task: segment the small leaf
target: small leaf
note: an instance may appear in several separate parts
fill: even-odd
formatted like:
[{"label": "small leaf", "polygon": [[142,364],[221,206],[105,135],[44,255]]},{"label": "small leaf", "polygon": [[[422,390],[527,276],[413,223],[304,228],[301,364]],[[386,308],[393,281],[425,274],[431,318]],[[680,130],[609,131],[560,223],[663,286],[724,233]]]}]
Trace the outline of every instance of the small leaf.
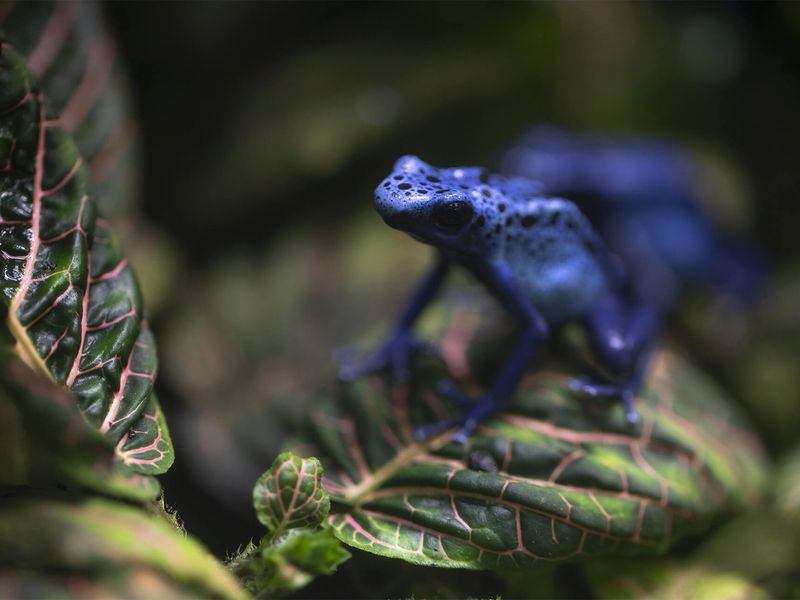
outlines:
[{"label": "small leaf", "polygon": [[271,574],[266,586],[273,588],[288,590],[295,590],[305,586],[318,575],[329,575],[335,572],[336,568],[350,557],[350,553],[344,549],[341,543],[329,529],[314,531],[300,529],[291,532],[277,544],[271,545],[262,552]]},{"label": "small leaf", "polygon": [[[172,459],[169,438],[152,392],[157,362],[154,341],[145,320],[141,295],[133,273],[104,221],[97,219],[88,170],[73,141],[60,122],[47,113],[44,97],[19,53],[4,40],[0,52],[0,258],[0,296],[8,308],[7,325],[16,342],[16,353],[34,370],[71,390],[86,420],[117,446],[131,468],[150,474],[166,471]],[[138,449],[152,447],[144,459]]]},{"label": "small leaf", "polygon": [[345,549],[330,529],[314,531],[306,528],[300,528],[291,531],[274,544],[263,541],[258,548],[251,547],[240,557],[231,562],[230,566],[241,580],[245,588],[256,597],[273,597],[277,594],[297,590],[305,586],[318,576],[333,574],[338,566],[350,558],[350,553]]},{"label": "small leaf", "polygon": [[322,467],[316,458],[300,458],[287,452],[278,455],[271,468],[258,479],[253,491],[253,501],[259,521],[267,527],[272,538],[279,536],[286,530],[301,527],[316,527],[326,519],[330,509],[330,501],[327,493],[321,485]]},{"label": "small leaf", "polygon": [[421,357],[415,362],[410,385],[391,387],[378,375],[341,386],[339,401],[312,413],[314,452],[326,465],[325,487],[331,494],[332,507],[329,522],[343,542],[366,551],[419,564],[476,569],[512,568],[603,555],[627,555],[663,552],[684,535],[700,531],[715,519],[752,503],[763,490],[767,462],[761,444],[718,389],[688,365],[663,352],[654,359],[647,386],[636,400],[641,422],[629,425],[620,402],[587,399],[570,392],[566,376],[539,371],[524,380],[509,408],[485,421],[466,446],[448,442],[453,430],[421,443],[413,438],[414,427],[448,418],[457,412],[435,394],[436,384],[448,374],[438,359]]}]

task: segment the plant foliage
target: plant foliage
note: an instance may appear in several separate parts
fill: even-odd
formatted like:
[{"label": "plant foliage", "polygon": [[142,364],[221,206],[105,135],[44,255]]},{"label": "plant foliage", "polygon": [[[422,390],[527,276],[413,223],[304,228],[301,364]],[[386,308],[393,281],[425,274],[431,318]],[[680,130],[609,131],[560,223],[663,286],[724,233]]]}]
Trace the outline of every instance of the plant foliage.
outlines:
[{"label": "plant foliage", "polygon": [[106,224],[97,217],[89,174],[84,161],[58,115],[49,112],[43,93],[29,71],[22,56],[4,39],[0,53],[0,252],[0,294],[7,309],[6,324],[15,341],[16,354],[35,371],[70,389],[87,421],[114,443],[119,460],[137,471],[150,474],[163,473],[172,463],[173,451],[161,410],[152,389],[157,363],[154,340],[144,317],[144,309],[135,277]]},{"label": "plant foliage", "polygon": [[[47,590],[50,584],[60,592],[46,595],[62,597],[71,589],[70,582],[86,582],[86,593],[74,595],[86,597],[90,589],[97,589],[97,596],[130,596],[133,590],[137,596],[153,597],[158,589],[175,590],[163,597],[173,597],[174,593],[193,597],[243,598],[244,594],[229,573],[194,540],[183,535],[166,522],[124,504],[97,499],[70,502],[53,499],[37,499],[26,495],[17,499],[5,499],[0,509],[0,596],[19,596],[19,587],[12,587],[20,577],[34,590]],[[140,587],[119,590],[119,579],[135,583]],[[155,584],[155,589],[146,586]]]},{"label": "plant foliage", "polygon": [[325,523],[330,507],[330,500],[322,485],[322,467],[316,458],[302,458],[286,452],[278,456],[270,469],[259,478],[253,490],[253,501],[258,519],[267,527],[268,532],[257,545],[252,544],[240,555],[231,561],[230,567],[241,580],[246,589],[256,597],[270,596],[298,589],[306,585],[318,575],[331,575],[350,555]]},{"label": "plant foliage", "polygon": [[413,428],[455,414],[435,393],[436,383],[447,375],[440,361],[429,358],[417,360],[409,387],[389,387],[380,376],[343,385],[339,400],[313,416],[313,438],[326,464],[325,488],[331,493],[332,507],[329,522],[343,542],[370,552],[425,565],[479,569],[514,568],[601,555],[628,555],[663,552],[687,533],[696,532],[721,515],[751,503],[761,492],[765,477],[765,458],[760,444],[719,390],[700,374],[671,355],[661,353],[653,366],[649,383],[638,401],[640,423],[628,425],[619,403],[591,402],[569,391],[565,376],[534,374],[523,383],[509,409],[487,420],[466,446],[448,442],[451,432],[421,443],[414,439]]}]

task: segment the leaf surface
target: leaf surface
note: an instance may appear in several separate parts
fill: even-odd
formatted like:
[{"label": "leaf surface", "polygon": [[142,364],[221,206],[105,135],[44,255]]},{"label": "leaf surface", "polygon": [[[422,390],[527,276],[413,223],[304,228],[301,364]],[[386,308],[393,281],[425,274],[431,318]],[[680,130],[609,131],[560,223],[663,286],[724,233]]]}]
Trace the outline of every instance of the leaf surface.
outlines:
[{"label": "leaf surface", "polygon": [[713,565],[706,565],[687,561],[679,562],[660,560],[656,561],[638,561],[634,564],[621,564],[610,561],[601,561],[590,566],[588,575],[595,597],[601,600],[645,600],[655,598],[666,600],[682,600],[688,598],[695,600],[765,600],[770,597],[765,590],[741,574],[729,571],[716,569]]},{"label": "leaf surface", "polygon": [[144,309],[136,279],[106,223],[97,217],[87,167],[61,121],[49,116],[43,94],[29,72],[21,55],[3,40],[0,56],[0,294],[8,309],[7,325],[15,340],[17,354],[33,369],[71,390],[86,420],[115,444],[123,461],[144,473],[163,473],[172,463],[172,451],[165,425],[152,390],[157,361],[154,341],[144,317]]},{"label": "leaf surface", "polygon": [[800,532],[800,448],[796,448],[783,458],[777,472],[774,494],[774,501],[777,512],[782,515],[793,524],[797,531]]},{"label": "leaf surface", "polygon": [[301,527],[316,527],[322,523],[328,515],[330,507],[329,497],[321,484],[323,468],[316,458],[302,458],[287,452],[278,456],[270,469],[263,474],[257,481],[253,491],[253,501],[258,519],[270,532],[274,537],[281,535],[285,530]]},{"label": "leaf surface", "polygon": [[0,562],[6,567],[14,567],[19,571],[47,574],[74,574],[95,581],[122,573],[132,576],[142,568],[167,576],[172,584],[194,593],[195,597],[239,598],[247,597],[228,572],[195,540],[182,534],[165,521],[126,505],[97,499],[73,503],[55,500],[22,497],[4,499],[0,506]]},{"label": "leaf surface", "polygon": [[0,484],[14,483],[40,487],[46,484],[54,484],[61,488],[84,487],[103,494],[133,501],[145,502],[155,499],[162,491],[157,479],[135,471],[117,459],[114,447],[105,437],[86,423],[68,392],[44,378],[33,377],[25,367],[17,363],[5,371],[9,380],[0,384],[0,403],[17,409],[17,419],[10,424],[11,432],[6,427],[4,434],[15,433],[17,439],[9,454],[19,458],[23,465],[15,481],[0,477]]},{"label": "leaf surface", "polygon": [[618,402],[586,401],[568,390],[565,376],[542,373],[530,375],[522,384],[510,408],[486,421],[466,447],[447,442],[452,431],[422,443],[413,440],[413,427],[454,415],[453,409],[437,397],[434,385],[447,374],[438,359],[420,359],[415,366],[411,386],[391,388],[378,376],[342,386],[338,400],[312,416],[314,452],[326,466],[325,486],[332,496],[330,523],[342,541],[367,551],[420,564],[464,568],[512,568],[598,555],[626,555],[662,552],[683,535],[753,501],[764,485],[765,459],[761,445],[719,391],[700,374],[673,356],[661,353],[652,367],[650,381],[637,403],[641,421],[629,426]]},{"label": "leaf surface", "polygon": [[98,200],[102,213],[109,217],[115,217],[129,210],[136,195],[137,128],[133,119],[129,94],[115,40],[106,29],[99,2],[78,0],[70,1],[57,0],[38,2],[12,2],[7,12],[0,9],[0,25],[5,29],[8,39],[26,60],[32,74],[40,82],[51,112],[60,117],[62,124],[74,140],[89,169],[98,193]]}]

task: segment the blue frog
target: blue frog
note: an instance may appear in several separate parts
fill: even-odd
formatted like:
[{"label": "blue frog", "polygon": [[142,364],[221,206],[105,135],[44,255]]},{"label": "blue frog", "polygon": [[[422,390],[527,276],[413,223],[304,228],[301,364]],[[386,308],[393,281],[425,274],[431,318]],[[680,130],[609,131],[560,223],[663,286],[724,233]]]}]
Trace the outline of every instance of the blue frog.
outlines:
[{"label": "blue frog", "polygon": [[575,203],[587,217],[615,255],[624,263],[628,276],[640,295],[650,302],[668,306],[674,304],[687,285],[714,288],[722,301],[745,306],[754,300],[763,284],[766,262],[761,251],[752,243],[721,232],[712,219],[703,212],[699,197],[697,164],[678,147],[666,141],[631,137],[589,134],[577,135],[550,125],[534,129],[518,139],[500,159],[499,170],[505,174],[528,177],[540,182],[548,194],[567,197]]},{"label": "blue frog", "polygon": [[665,306],[640,294],[625,269],[575,203],[548,195],[540,183],[528,178],[497,175],[479,167],[436,168],[411,155],[399,158],[391,174],[376,188],[375,207],[386,223],[437,249],[437,264],[418,286],[388,340],[362,364],[341,369],[340,376],[346,380],[388,367],[397,381],[409,378],[409,355],[421,346],[412,334],[412,326],[439,289],[450,267],[466,267],[522,324],[522,330],[512,352],[485,394],[479,399],[468,399],[452,384],[442,384],[439,391],[463,407],[463,414],[455,419],[421,427],[416,434],[423,438],[459,426],[454,440],[465,441],[481,421],[507,404],[536,352],[552,328],[574,320],[582,323],[608,381],[573,380],[572,389],[597,396],[614,396],[623,401],[628,421],[638,420],[633,401],[640,387],[657,337]]}]

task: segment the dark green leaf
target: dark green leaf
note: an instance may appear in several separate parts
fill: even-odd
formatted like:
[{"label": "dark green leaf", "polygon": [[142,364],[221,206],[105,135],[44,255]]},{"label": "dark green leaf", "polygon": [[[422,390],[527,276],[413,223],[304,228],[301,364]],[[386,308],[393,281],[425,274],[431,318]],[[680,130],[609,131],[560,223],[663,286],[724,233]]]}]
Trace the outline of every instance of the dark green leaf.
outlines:
[{"label": "dark green leaf", "polygon": [[328,515],[330,507],[329,496],[321,485],[322,467],[316,458],[302,458],[287,452],[278,456],[270,469],[258,479],[253,491],[253,501],[259,521],[267,527],[272,537],[280,536],[285,530],[301,527],[316,527],[322,523]]},{"label": "dark green leaf", "polygon": [[413,440],[413,427],[445,418],[454,411],[435,394],[435,384],[447,374],[437,359],[420,360],[414,367],[411,386],[388,389],[383,378],[375,377],[344,385],[338,401],[312,415],[316,453],[326,464],[325,486],[333,498],[329,521],[342,541],[369,552],[422,564],[467,568],[529,567],[537,563],[604,555],[625,555],[662,552],[687,532],[695,532],[716,518],[751,503],[763,489],[766,462],[761,445],[722,394],[705,377],[672,355],[661,353],[654,362],[647,387],[636,402],[641,422],[629,425],[619,402],[591,401],[568,391],[566,376],[540,372],[525,379],[508,410],[487,420],[466,447],[448,442],[452,431],[422,443]]},{"label": "dark green leaf", "polygon": [[97,220],[88,171],[72,140],[59,121],[48,117],[42,92],[28,71],[22,56],[4,40],[0,54],[0,181],[0,294],[8,308],[7,325],[16,341],[16,352],[30,367],[71,390],[86,419],[116,446],[121,456],[132,468],[148,473],[164,472],[172,462],[172,453],[164,422],[151,391],[156,368],[155,344],[146,323],[139,289],[134,275],[104,222]]}]

